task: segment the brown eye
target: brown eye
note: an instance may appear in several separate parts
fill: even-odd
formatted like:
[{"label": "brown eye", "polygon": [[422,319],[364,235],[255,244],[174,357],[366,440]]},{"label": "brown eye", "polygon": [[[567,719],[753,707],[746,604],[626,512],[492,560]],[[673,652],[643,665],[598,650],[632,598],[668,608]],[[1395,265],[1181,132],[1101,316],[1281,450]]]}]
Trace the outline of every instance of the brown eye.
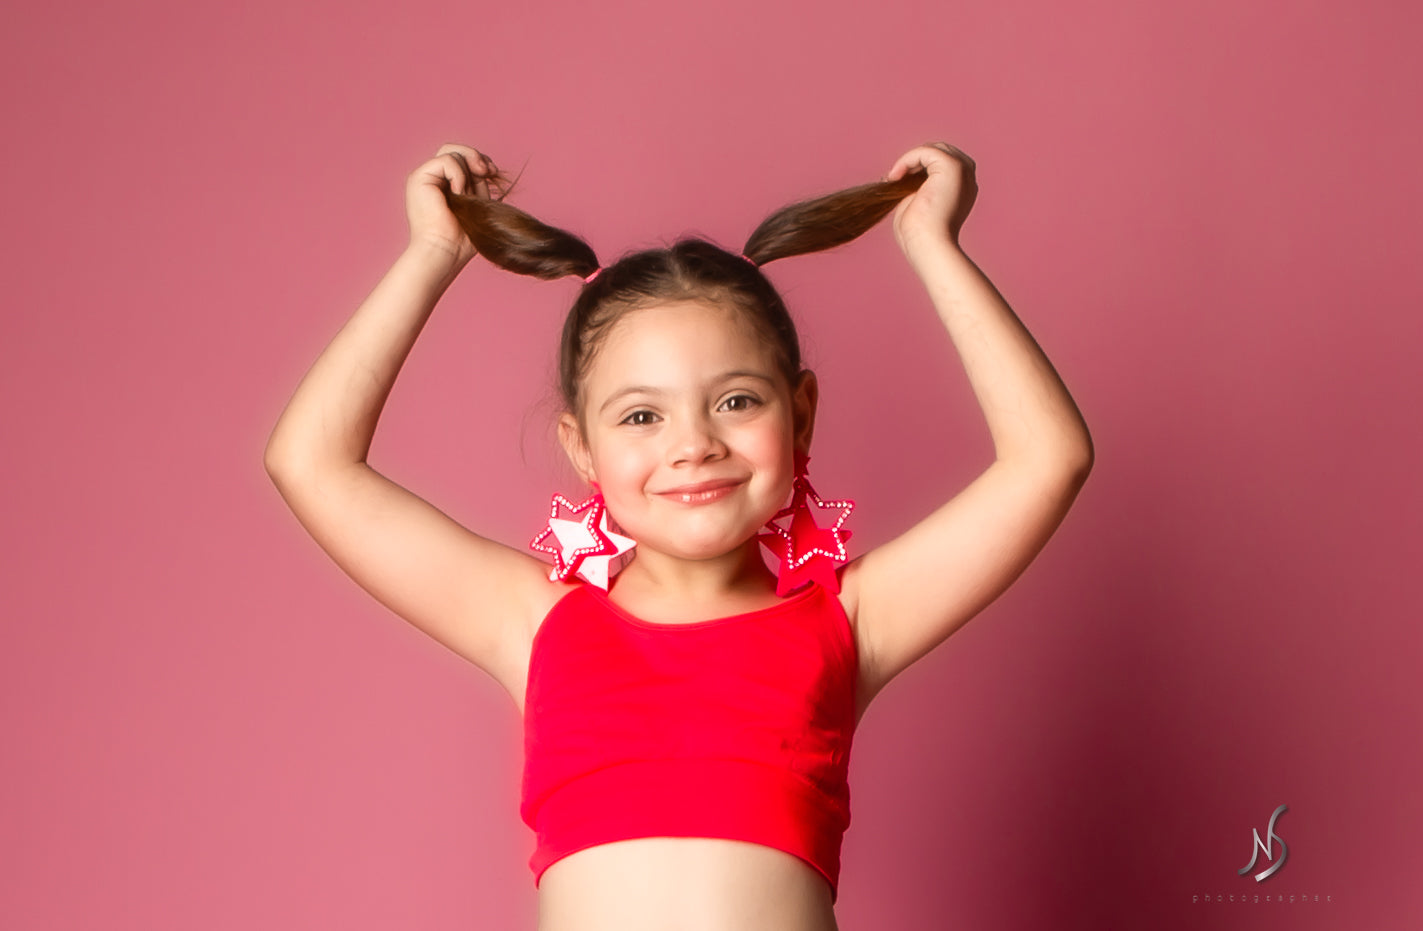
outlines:
[{"label": "brown eye", "polygon": [[655,416],[652,412],[645,410],[637,410],[628,415],[621,423],[634,426],[641,426],[650,424],[654,421]]},{"label": "brown eye", "polygon": [[745,411],[751,409],[760,403],[757,399],[749,395],[736,395],[723,402],[722,407],[735,412]]}]

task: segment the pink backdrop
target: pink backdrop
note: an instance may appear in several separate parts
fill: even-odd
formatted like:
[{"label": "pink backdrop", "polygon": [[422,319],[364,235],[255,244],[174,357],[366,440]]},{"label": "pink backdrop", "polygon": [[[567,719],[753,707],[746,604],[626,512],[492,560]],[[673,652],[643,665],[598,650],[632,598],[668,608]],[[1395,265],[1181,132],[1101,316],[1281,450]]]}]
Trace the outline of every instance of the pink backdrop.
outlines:
[{"label": "pink backdrop", "polygon": [[[519,724],[515,706],[490,678],[399,620],[344,576],[291,517],[261,468],[264,440],[297,381],[404,246],[403,179],[445,141],[471,143],[523,175],[515,202],[588,237],[604,259],[692,230],[734,247],[779,203],[878,178],[910,146],[944,138],[977,159],[981,193],[963,242],[1036,336],[1084,411],[1098,450],[1095,471],[1060,532],[1012,590],[884,691],[863,722],[852,755],[853,814],[838,912],[844,929],[1398,928],[1419,923],[1420,826],[1419,407],[1419,13],[1400,3],[1001,3],[293,4],[256,3],[33,4],[9,14],[0,41],[5,93],[3,392],[4,611],[0,927],[20,929],[533,928],[532,836],[518,819]],[[770,266],[798,318],[824,393],[814,461],[820,491],[857,497],[855,552],[893,536],[986,468],[993,449],[957,357],[886,224],[842,250]],[[370,463],[479,532],[522,545],[554,489],[576,490],[548,431],[554,338],[574,285],[519,279],[475,261],[447,294],[407,363],[377,432]],[[1288,863],[1262,884],[1236,874],[1278,805]]]}]

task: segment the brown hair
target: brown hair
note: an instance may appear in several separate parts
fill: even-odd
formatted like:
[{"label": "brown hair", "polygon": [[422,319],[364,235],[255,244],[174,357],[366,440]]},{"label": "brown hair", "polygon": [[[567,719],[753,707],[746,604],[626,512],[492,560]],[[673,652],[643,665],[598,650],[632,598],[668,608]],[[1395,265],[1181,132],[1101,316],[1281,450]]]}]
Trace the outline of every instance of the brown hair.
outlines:
[{"label": "brown hair", "polygon": [[[643,250],[624,255],[582,288],[564,323],[559,362],[559,385],[564,403],[582,425],[580,383],[601,334],[626,311],[662,303],[696,300],[732,305],[742,311],[764,338],[775,345],[781,371],[793,386],[801,368],[799,340],[783,299],[759,267],[770,261],[832,248],[851,241],[875,225],[905,197],[917,190],[928,175],[920,168],[896,181],[865,184],[783,207],[766,218],[748,238],[741,257],[699,237],[681,237],[670,247]],[[582,238],[544,223],[505,202],[507,186],[496,199],[445,192],[451,209],[481,256],[507,270],[544,279],[590,275],[600,267],[595,252]]]}]

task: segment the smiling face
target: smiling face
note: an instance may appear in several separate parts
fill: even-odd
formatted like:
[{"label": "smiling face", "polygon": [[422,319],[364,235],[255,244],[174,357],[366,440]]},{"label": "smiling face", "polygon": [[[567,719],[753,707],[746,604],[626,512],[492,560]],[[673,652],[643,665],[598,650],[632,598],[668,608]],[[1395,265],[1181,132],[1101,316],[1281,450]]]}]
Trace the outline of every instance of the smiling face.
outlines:
[{"label": "smiling face", "polygon": [[679,559],[710,559],[728,554],[747,543],[788,499],[793,483],[793,451],[809,447],[816,397],[815,377],[805,372],[794,389],[777,365],[775,352],[735,308],[701,302],[680,302],[629,311],[611,325],[588,366],[582,386],[584,430],[570,413],[560,420],[560,439],[583,479],[599,485],[612,517],[641,547]]}]

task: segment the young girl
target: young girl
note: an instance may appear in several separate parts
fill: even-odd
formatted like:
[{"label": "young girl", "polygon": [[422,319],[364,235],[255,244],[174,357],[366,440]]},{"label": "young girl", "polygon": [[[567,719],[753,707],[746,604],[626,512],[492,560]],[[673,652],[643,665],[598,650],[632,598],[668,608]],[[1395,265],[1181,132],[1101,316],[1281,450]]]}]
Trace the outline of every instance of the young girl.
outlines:
[{"label": "young girl", "polygon": [[[305,376],[273,431],[264,457],[268,473],[297,518],[346,573],[388,607],[484,670],[508,690],[523,716],[526,754],[520,813],[538,837],[533,869],[544,931],[659,929],[826,931],[834,930],[841,844],[849,819],[848,760],[854,728],[878,691],[1003,593],[1042,548],[1082,488],[1094,455],[1084,419],[1039,347],[957,242],[976,195],[973,161],[953,146],[938,142],[909,150],[882,180],[786,208],[765,220],[738,256],[697,238],[629,255],[603,269],[589,245],[504,203],[508,181],[487,156],[467,146],[447,145],[407,179],[410,245]],[[768,262],[847,243],[892,211],[895,238],[924,285],[961,358],[991,431],[997,458],[975,481],[898,538],[846,563],[850,503],[817,495],[807,472],[817,401],[817,378],[801,367],[797,337],[782,300],[759,268]],[[399,369],[444,289],[476,254],[507,270],[547,278],[584,278],[562,339],[560,443],[590,491],[585,501],[556,498],[530,552],[478,537],[366,464],[375,425]]]}]

